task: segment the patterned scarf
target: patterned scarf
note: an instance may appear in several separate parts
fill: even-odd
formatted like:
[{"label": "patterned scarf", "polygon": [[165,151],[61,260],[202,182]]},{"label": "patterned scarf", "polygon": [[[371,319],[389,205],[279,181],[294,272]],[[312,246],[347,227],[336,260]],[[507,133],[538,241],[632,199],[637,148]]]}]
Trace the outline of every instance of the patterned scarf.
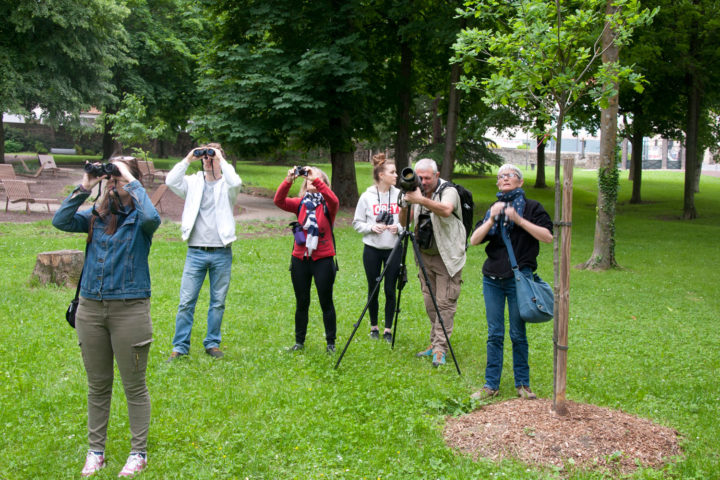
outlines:
[{"label": "patterned scarf", "polygon": [[[524,189],[520,188],[517,188],[507,193],[499,192],[496,195],[499,202],[505,202],[507,206],[511,206],[515,209],[519,216],[523,216],[524,209],[526,202]],[[508,235],[510,231],[514,226],[514,222],[510,221],[503,215],[501,218],[505,224]],[[499,223],[494,223],[487,235],[497,235]],[[483,223],[489,219],[490,215],[490,209],[487,210]]]},{"label": "patterned scarf", "polygon": [[324,197],[319,193],[306,193],[302,200],[302,205],[304,205],[306,209],[306,220],[302,228],[307,232],[305,245],[307,249],[307,256],[311,256],[314,250],[317,248],[319,240],[319,229],[316,216],[316,208],[320,205],[324,203]]}]

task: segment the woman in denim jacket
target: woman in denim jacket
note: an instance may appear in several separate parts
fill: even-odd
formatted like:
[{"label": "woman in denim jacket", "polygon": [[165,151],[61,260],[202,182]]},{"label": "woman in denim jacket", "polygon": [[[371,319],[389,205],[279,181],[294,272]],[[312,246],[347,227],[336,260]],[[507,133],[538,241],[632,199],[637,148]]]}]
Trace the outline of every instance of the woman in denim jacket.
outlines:
[{"label": "woman in denim jacket", "polygon": [[[88,432],[89,450],[81,476],[90,476],[105,466],[105,446],[113,383],[113,357],[117,362],[127,400],[131,436],[131,453],[119,476],[130,476],[144,469],[147,464],[146,446],[150,419],[150,400],[145,378],[147,361],[152,335],[149,298],[151,294],[148,258],[152,237],[161,220],[139,179],[141,175],[136,160],[130,157],[110,159],[114,168],[111,174],[96,175],[86,171],[81,183],[63,202],[53,219],[53,225],[60,230],[71,232],[87,232],[87,247],[76,317],[76,327],[88,381]],[[96,206],[78,212],[79,208],[88,197],[92,189],[106,178],[103,194]]]}]

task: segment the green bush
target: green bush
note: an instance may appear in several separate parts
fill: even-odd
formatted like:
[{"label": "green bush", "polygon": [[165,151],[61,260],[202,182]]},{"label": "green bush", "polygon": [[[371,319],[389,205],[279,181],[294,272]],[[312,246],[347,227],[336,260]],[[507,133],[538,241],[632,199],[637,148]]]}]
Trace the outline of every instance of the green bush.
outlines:
[{"label": "green bush", "polygon": [[36,141],[34,145],[34,150],[39,154],[47,154],[49,151],[45,145],[41,142],[40,141]]},{"label": "green bush", "polygon": [[5,151],[9,153],[14,153],[23,151],[23,144],[20,142],[13,140],[6,140],[5,143]]}]

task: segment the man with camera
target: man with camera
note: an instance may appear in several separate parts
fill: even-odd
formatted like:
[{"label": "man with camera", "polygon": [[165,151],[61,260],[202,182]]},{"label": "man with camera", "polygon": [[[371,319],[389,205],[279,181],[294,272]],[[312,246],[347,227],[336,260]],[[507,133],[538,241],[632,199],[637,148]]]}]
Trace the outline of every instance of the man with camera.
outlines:
[{"label": "man with camera", "polygon": [[[230,284],[232,256],[231,243],[236,239],[233,207],[241,186],[241,180],[232,166],[225,160],[220,144],[210,143],[190,151],[182,161],[175,165],[167,175],[166,183],[171,190],[185,200],[181,223],[181,238],[189,243],[180,289],[180,301],[176,318],[176,327],[173,342],[173,350],[168,361],[173,361],[189,353],[195,306],[206,275],[210,276],[210,299],[207,321],[207,333],[203,343],[206,353],[214,358],[221,358],[223,354],[219,347],[221,340],[221,325],[225,307],[225,300]],[[189,176],[185,174],[192,161],[202,161],[202,170]]]},{"label": "man with camera", "polygon": [[[447,181],[440,179],[436,162],[431,159],[420,159],[415,166],[415,185],[408,185],[404,169],[400,184],[405,191],[404,202],[411,205],[413,221],[415,225],[415,239],[420,252],[420,258],[428,276],[430,290],[420,270],[419,275],[426,311],[431,322],[430,346],[416,355],[419,357],[432,357],[433,366],[437,367],[446,363],[446,354],[448,350],[448,339],[452,333],[455,313],[460,292],[462,269],[466,261],[465,244],[466,235],[462,220],[461,202],[457,191],[454,187],[443,185]],[[400,213],[401,225],[406,221],[405,208]],[[432,295],[435,297],[442,324],[438,318]]]}]

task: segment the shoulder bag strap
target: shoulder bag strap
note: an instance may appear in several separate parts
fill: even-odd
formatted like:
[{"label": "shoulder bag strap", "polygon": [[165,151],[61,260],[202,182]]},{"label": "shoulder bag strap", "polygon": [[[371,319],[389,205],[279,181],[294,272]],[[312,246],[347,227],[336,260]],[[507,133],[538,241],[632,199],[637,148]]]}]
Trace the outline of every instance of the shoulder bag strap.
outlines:
[{"label": "shoulder bag strap", "polygon": [[513,248],[510,241],[509,234],[506,229],[506,225],[503,221],[501,224],[501,236],[504,242],[507,249],[510,262],[511,266],[513,270],[517,269],[518,267],[516,259]]}]

